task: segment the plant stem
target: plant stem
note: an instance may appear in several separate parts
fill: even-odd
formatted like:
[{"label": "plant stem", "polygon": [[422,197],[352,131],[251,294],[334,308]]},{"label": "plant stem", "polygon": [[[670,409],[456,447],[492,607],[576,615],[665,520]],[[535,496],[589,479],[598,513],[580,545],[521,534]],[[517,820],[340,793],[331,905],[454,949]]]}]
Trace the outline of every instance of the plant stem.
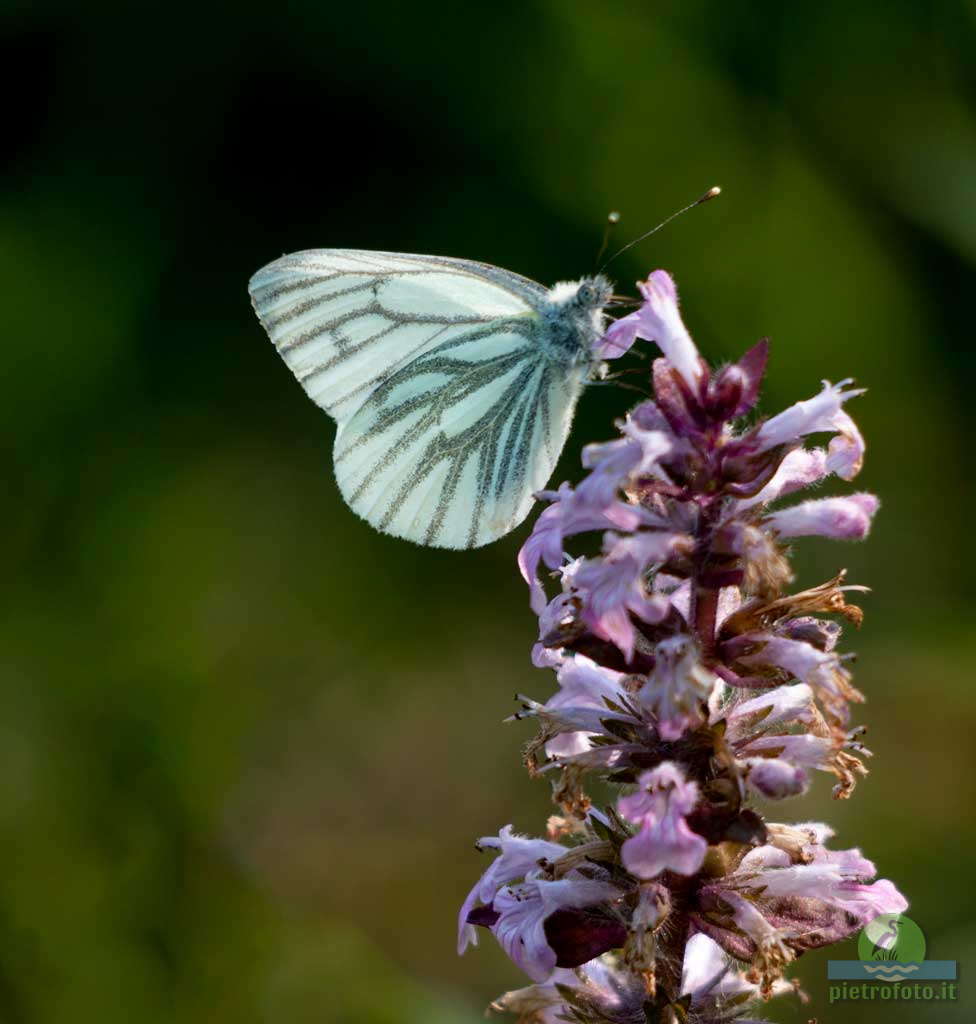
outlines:
[{"label": "plant stem", "polygon": [[704,582],[710,559],[710,544],[714,526],[720,510],[720,503],[715,500],[700,506],[696,537],[695,567],[691,583],[692,623],[705,664],[709,663],[713,658],[718,609],[719,589]]}]

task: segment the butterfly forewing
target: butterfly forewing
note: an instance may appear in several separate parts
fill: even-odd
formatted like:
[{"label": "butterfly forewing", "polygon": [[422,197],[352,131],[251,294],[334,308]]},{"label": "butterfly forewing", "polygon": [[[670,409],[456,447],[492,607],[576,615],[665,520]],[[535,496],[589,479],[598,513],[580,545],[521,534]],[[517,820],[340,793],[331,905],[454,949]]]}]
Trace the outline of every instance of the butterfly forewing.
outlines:
[{"label": "butterfly forewing", "polygon": [[314,250],[283,257],[255,274],[249,287],[257,313],[280,353],[308,393],[339,425],[334,450],[336,477],[345,499],[358,514],[382,531],[430,545],[456,548],[480,546],[513,529],[530,510],[533,493],[548,481],[565,439],[586,369],[548,362],[539,343],[540,308],[547,291],[532,281],[488,265],[444,258],[343,250]]}]

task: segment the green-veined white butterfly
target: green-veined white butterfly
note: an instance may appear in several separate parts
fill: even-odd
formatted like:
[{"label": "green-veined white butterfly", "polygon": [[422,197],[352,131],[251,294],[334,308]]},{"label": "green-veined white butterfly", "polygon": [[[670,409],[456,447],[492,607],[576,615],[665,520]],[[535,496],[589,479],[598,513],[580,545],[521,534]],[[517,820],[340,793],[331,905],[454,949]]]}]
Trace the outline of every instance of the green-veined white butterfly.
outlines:
[{"label": "green-veined white butterfly", "polygon": [[535,492],[547,483],[566,440],[576,402],[596,363],[592,350],[604,327],[603,308],[611,297],[611,286],[601,275],[547,288],[517,274],[470,260],[357,250],[321,249],[286,255],[257,271],[248,285],[255,311],[276,347],[309,396],[337,422],[333,464],[340,492],[353,510],[379,530],[426,545],[449,548],[477,548],[511,531],[528,515]]}]

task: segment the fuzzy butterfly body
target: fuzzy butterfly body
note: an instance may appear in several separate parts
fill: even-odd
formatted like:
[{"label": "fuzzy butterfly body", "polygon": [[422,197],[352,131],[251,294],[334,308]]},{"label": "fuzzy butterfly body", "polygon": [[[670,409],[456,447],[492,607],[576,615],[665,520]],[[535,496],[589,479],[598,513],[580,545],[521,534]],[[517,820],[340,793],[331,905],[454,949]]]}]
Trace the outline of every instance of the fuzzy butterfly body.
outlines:
[{"label": "fuzzy butterfly body", "polygon": [[535,492],[546,485],[564,445],[576,402],[594,366],[593,346],[603,332],[603,309],[612,291],[606,279],[597,277],[547,288],[519,275],[474,261],[394,253],[324,249],[286,255],[258,271],[248,284],[253,305],[271,340],[309,396],[337,422],[333,464],[340,492],[352,509],[379,530],[426,545],[449,548],[477,548],[513,530],[529,513]]}]

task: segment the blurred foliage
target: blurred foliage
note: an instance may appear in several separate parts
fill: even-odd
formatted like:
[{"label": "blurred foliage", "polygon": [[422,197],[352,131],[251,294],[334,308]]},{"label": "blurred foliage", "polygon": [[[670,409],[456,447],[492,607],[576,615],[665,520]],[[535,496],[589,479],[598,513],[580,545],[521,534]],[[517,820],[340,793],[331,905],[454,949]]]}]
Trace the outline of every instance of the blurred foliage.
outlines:
[{"label": "blurred foliage", "polygon": [[[776,810],[789,818],[828,817],[842,846],[860,845],[909,896],[933,957],[965,959],[976,953],[971,754],[976,708],[971,679],[974,555],[961,541],[972,509],[973,357],[969,295],[976,252],[976,7],[971,2],[657,3],[498,2],[471,8],[446,3],[125,5],[9,0],[0,13],[0,75],[5,103],[0,170],[0,256],[7,338],[0,420],[9,480],[3,527],[7,583],[0,629],[0,1018],[2,1022],[474,1022],[493,995],[522,982],[491,941],[461,961],[453,954],[455,910],[482,864],[470,841],[506,822],[537,832],[548,810],[544,787],[524,779],[517,756],[525,731],[499,725],[516,690],[545,696],[552,682],[527,664],[534,626],[513,560],[522,532],[474,554],[427,551],[375,534],[344,507],[330,478],[330,423],[301,393],[253,320],[244,287],[250,272],[280,252],[318,245],[457,254],[499,264],[548,282],[590,271],[607,210],[622,210],[621,242],[717,182],[726,192],[614,265],[622,287],[658,264],[676,273],[691,330],[712,359],[731,357],[764,333],[774,339],[765,410],[813,394],[821,377],[855,376],[872,389],[854,410],[872,447],[862,482],[886,502],[871,542],[855,549],[811,542],[800,553],[803,582],[819,582],[842,564],[874,588],[858,647],[876,770],[848,805],[831,805],[825,781],[814,799]],[[815,1003],[775,1007],[780,1021],[970,1020],[976,996],[964,962],[959,1005],[824,1005],[825,951],[798,965]],[[558,479],[575,476],[582,442],[607,437],[633,395],[597,387],[585,398]]]}]

